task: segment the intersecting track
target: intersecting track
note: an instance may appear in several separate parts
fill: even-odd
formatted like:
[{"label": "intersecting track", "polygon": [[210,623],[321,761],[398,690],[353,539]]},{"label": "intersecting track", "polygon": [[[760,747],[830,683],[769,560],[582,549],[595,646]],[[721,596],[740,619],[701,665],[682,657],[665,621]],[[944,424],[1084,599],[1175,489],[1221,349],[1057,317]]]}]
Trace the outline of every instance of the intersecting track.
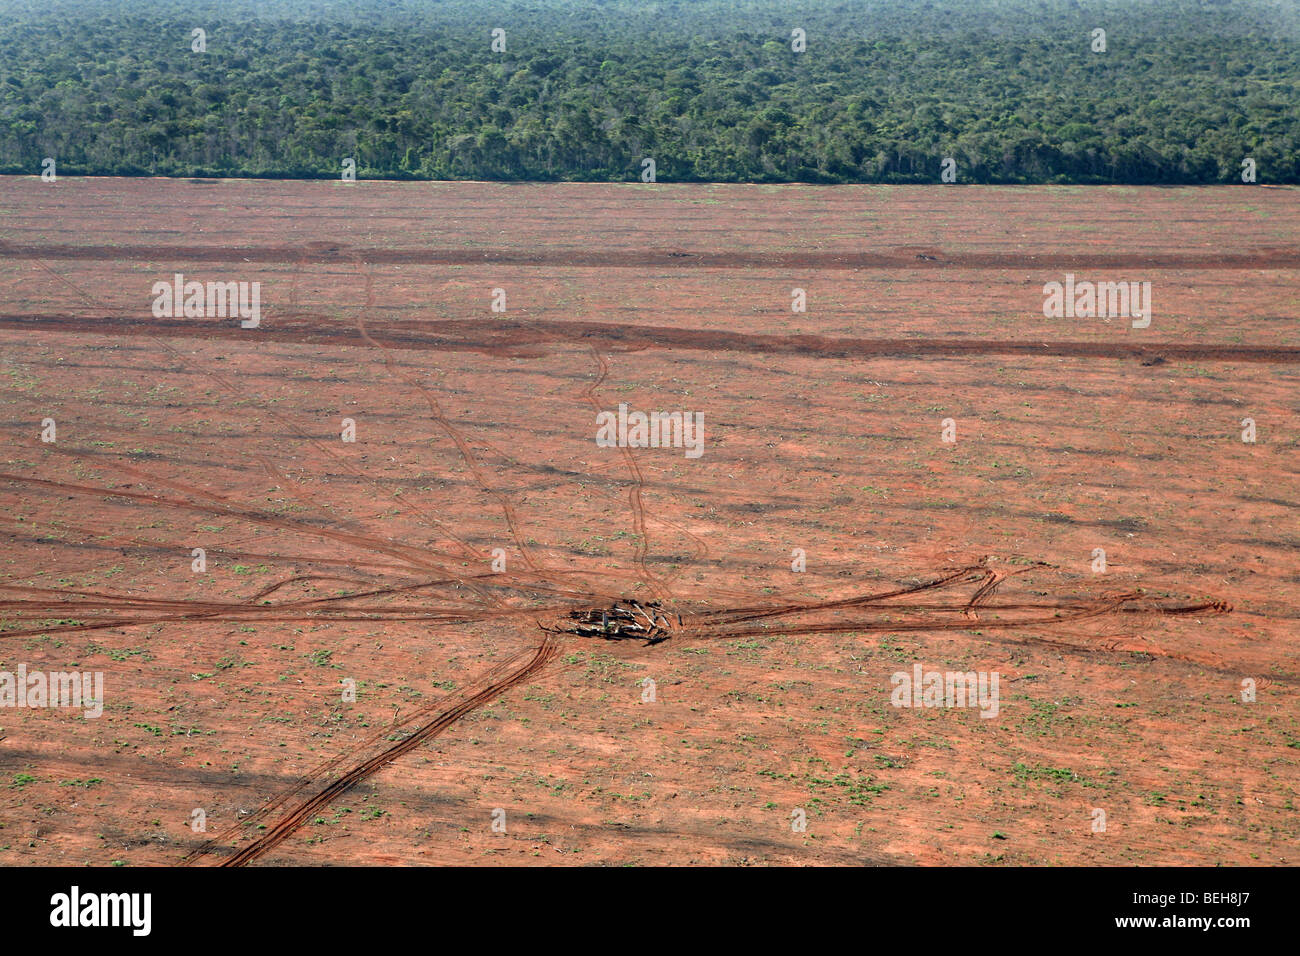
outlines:
[{"label": "intersecting track", "polygon": [[[14,625],[1,638],[74,631],[92,631],[176,621],[288,622],[395,621],[451,626],[482,622],[541,629],[540,642],[490,669],[462,691],[421,707],[349,751],[337,755],[184,858],[187,863],[216,858],[226,865],[244,865],[262,857],[338,796],[553,663],[563,644],[576,639],[564,624],[573,610],[597,609],[619,599],[625,579],[608,575],[598,584],[547,567],[529,551],[510,494],[495,487],[467,439],[444,414],[434,393],[399,369],[391,349],[411,347],[409,322],[400,331],[359,320],[351,336],[380,351],[390,373],[423,396],[433,423],[451,440],[472,479],[500,510],[526,566],[506,573],[466,574],[456,561],[479,556],[470,544],[430,512],[407,506],[449,537],[456,554],[414,548],[354,525],[346,529],[270,513],[97,453],[94,464],[166,489],[168,493],[107,488],[0,472],[0,481],[36,491],[188,513],[236,518],[256,526],[329,541],[358,554],[352,578],[314,573],[287,577],[241,601],[197,601],[148,598],[97,591],[0,584],[0,609]],[[632,485],[626,500],[635,537],[637,576],[678,622],[671,636],[680,642],[720,640],[778,632],[784,634],[971,630],[973,624],[990,637],[1020,643],[1046,643],[1078,654],[1132,650],[1224,671],[1230,664],[1214,656],[1166,652],[1131,638],[1071,637],[1070,624],[1135,615],[1211,615],[1231,611],[1226,601],[1156,602],[1135,591],[1091,597],[1062,596],[1034,602],[996,602],[999,587],[1009,578],[1047,565],[1003,567],[990,559],[939,569],[921,580],[887,590],[824,601],[754,603],[731,591],[679,596],[670,577],[657,577],[647,566],[651,521],[642,496],[644,480],[635,455],[624,447],[621,454]],[[160,336],[197,334],[120,315],[107,320],[37,319],[40,329],[146,335],[178,362],[237,397],[235,383],[208,368],[199,368]],[[380,555],[387,571],[408,578],[329,598],[278,598],[287,586],[326,580],[366,580],[365,555]],[[697,348],[781,347],[836,355],[846,345],[806,338],[676,332],[698,336]],[[514,323],[514,330],[539,342],[570,344],[587,333],[614,335],[606,325]],[[596,373],[575,398],[598,409],[597,391],[609,376],[609,363],[597,345],[589,340]],[[335,455],[323,442],[307,439],[318,454],[376,488],[382,484]],[[341,328],[310,329],[303,325],[298,342],[343,335]],[[1298,361],[1300,350],[1274,350],[1252,361]],[[269,408],[266,413],[300,436],[308,433],[284,413]],[[364,274],[367,307],[373,303],[373,279],[358,256],[353,261]],[[617,334],[649,338],[647,327],[618,327]],[[337,525],[338,520],[304,491],[301,497]],[[708,554],[703,540],[674,529],[692,540],[698,557]],[[263,469],[293,485],[270,461],[260,458]],[[974,584],[973,593],[964,598],[953,589]],[[246,841],[251,827],[266,824],[253,841]],[[49,619],[77,621],[52,626]]]},{"label": "intersecting track", "polygon": [[[1140,642],[1101,641],[1090,646],[1042,634],[1045,629],[1117,614],[1174,615],[1227,613],[1232,608],[1224,602],[1169,603],[1145,601],[1138,591],[1093,598],[1035,602],[990,603],[1003,580],[1042,565],[995,571],[986,561],[942,570],[927,581],[832,601],[744,606],[684,613],[673,635],[690,642],[770,635],[775,624],[783,634],[970,630],[1034,632],[1018,643],[1047,643],[1076,652],[1132,650],[1230,673],[1229,663],[1213,656],[1160,652]],[[339,754],[188,855],[187,864],[225,853],[222,865],[245,865],[276,847],[326,805],[422,743],[439,736],[459,720],[551,665],[562,646],[564,625],[543,626],[543,638],[533,653],[522,652],[499,664],[457,694],[424,705],[347,752]],[[10,635],[110,628],[167,620],[255,620],[271,622],[314,620],[373,620],[430,621],[445,625],[480,620],[507,621],[536,617],[543,608],[511,613],[500,609],[475,615],[455,608],[375,608],[367,599],[397,589],[378,589],[373,593],[268,606],[262,600],[291,579],[258,592],[246,605],[203,602],[183,612],[179,609],[191,603],[124,598],[100,593],[0,586],[0,591],[28,593],[28,598],[0,599],[0,610],[39,616],[75,614],[79,618],[91,617],[102,607],[118,611],[174,609],[168,617],[98,619],[74,626],[33,628]],[[967,600],[919,602],[915,596],[949,590],[961,584],[978,585]],[[251,842],[238,847],[239,840],[280,811],[278,817]],[[827,614],[842,615],[832,620],[817,620]],[[405,735],[392,744],[394,733]]]}]

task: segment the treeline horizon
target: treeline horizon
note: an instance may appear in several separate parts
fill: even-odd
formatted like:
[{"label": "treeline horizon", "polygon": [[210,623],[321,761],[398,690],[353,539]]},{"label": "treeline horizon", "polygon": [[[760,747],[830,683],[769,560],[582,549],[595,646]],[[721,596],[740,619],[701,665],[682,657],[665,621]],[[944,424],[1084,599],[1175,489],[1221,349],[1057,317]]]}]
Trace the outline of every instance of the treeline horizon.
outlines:
[{"label": "treeline horizon", "polygon": [[[350,158],[359,179],[638,182],[646,159],[653,159],[657,182],[778,183],[940,183],[941,162],[951,157],[956,183],[1190,185],[1242,182],[1243,160],[1252,159],[1259,183],[1300,184],[1300,29],[1290,0],[1139,0],[1124,3],[1023,0],[936,2],[813,0],[805,4],[766,0],[636,3],[629,0],[478,2],[459,0],[186,4],[176,0],[138,0],[125,12],[75,0],[0,7],[0,174],[36,174],[49,156],[60,174],[256,178],[338,178]],[[191,50],[195,28],[205,31],[206,51]],[[806,33],[806,50],[791,49],[794,30]],[[505,50],[493,49],[493,30],[503,30]],[[1096,29],[1105,30],[1105,51],[1097,52]]]}]

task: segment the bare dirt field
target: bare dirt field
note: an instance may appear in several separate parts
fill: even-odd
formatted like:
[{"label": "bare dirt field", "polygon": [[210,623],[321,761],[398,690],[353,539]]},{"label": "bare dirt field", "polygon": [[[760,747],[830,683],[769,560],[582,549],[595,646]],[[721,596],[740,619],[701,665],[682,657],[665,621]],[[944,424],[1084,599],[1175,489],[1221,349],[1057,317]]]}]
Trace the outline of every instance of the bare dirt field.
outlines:
[{"label": "bare dirt field", "polygon": [[[103,673],[103,709],[0,706],[0,864],[1294,864],[1300,856],[1300,527],[1300,190],[1276,188],[862,187],[93,180],[0,178],[0,673]],[[1151,282],[1149,326],[1121,317],[1045,318],[1044,283],[1075,280]],[[260,325],[243,329],[238,317],[154,315],[154,283],[260,282]],[[598,412],[698,413],[701,448],[598,446]],[[996,706],[897,706],[896,683],[920,671],[997,676]],[[655,642],[593,635],[626,611]]]}]

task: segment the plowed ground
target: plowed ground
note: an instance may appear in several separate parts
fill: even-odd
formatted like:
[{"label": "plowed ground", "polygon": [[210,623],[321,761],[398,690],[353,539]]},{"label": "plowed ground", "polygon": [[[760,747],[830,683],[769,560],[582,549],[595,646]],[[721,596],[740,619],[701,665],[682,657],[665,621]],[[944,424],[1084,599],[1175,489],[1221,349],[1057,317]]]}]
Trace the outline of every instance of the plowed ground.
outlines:
[{"label": "plowed ground", "polygon": [[[1298,852],[1300,497],[1300,192],[1289,189],[864,188],[224,182],[0,178],[0,670],[104,672],[104,716],[63,709],[0,709],[0,864],[693,863],[1287,864]],[[1083,280],[1152,282],[1153,321],[1043,318],[1043,285],[1070,272]],[[151,286],[182,272],[188,280],[261,282],[261,327],[226,318],[154,318]],[[619,407],[700,413],[705,450],[597,448],[595,414]],[[893,707],[890,675],[922,669],[999,674],[999,709]],[[654,646],[567,634],[568,614],[629,598],[671,610],[671,638]],[[808,312],[791,312],[793,288],[807,290]]]}]

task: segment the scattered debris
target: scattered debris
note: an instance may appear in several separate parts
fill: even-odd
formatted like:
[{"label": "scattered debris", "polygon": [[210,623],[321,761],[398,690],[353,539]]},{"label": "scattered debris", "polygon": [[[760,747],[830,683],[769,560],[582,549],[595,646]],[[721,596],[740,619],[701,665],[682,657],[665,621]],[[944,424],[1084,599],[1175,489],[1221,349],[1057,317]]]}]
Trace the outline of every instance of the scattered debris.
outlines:
[{"label": "scattered debris", "polygon": [[[583,636],[594,636],[609,640],[630,639],[644,639],[649,646],[667,640],[671,635],[672,623],[670,617],[656,600],[644,603],[633,600],[625,600],[606,608],[586,609],[571,611],[569,617],[576,622],[567,632]],[[681,625],[681,616],[676,614],[677,624]]]}]

